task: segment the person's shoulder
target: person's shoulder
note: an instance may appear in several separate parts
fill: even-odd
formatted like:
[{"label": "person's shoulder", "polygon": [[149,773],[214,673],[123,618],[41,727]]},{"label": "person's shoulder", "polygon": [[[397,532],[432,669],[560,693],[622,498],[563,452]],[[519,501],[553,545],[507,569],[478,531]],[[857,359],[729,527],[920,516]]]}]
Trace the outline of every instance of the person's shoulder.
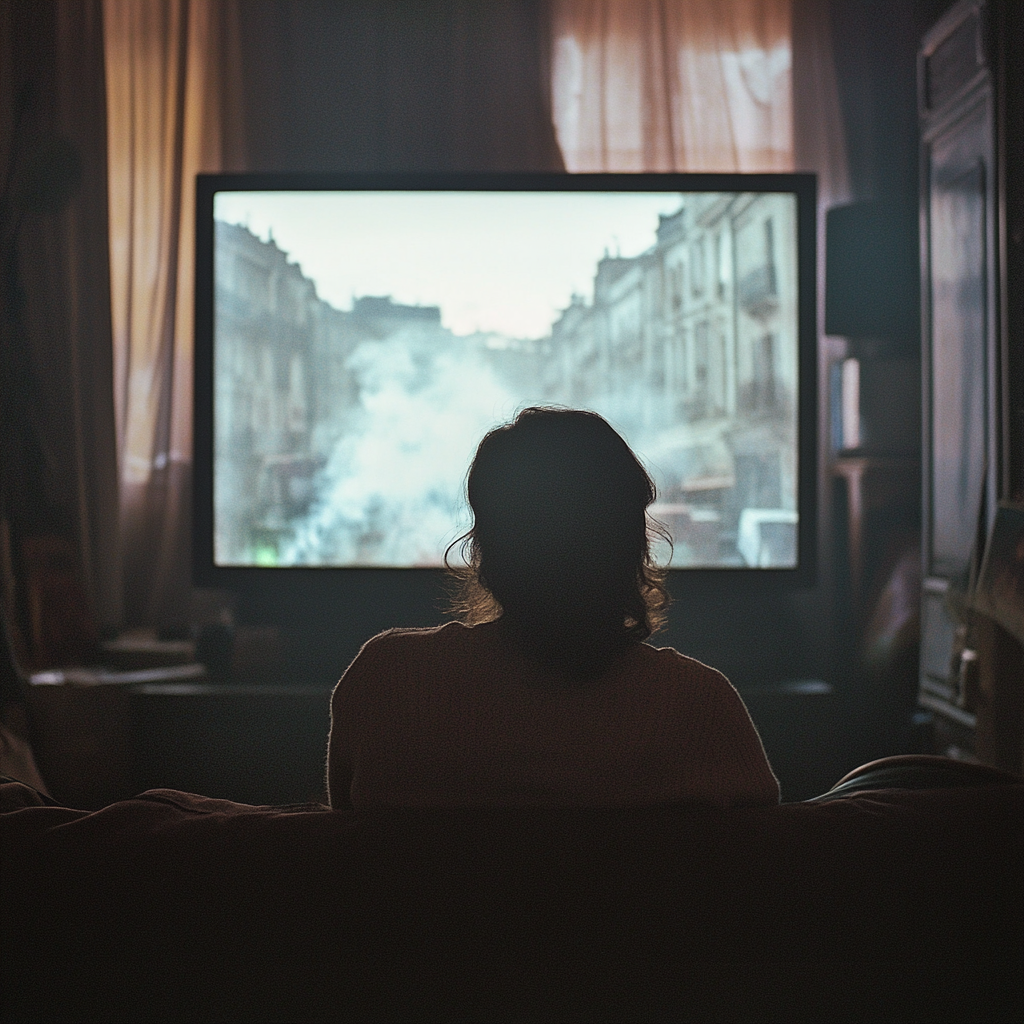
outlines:
[{"label": "person's shoulder", "polygon": [[703,708],[705,713],[749,720],[749,715],[741,695],[731,681],[720,671],[694,658],[682,654],[673,648],[654,648],[645,644],[647,651],[644,655],[648,663],[646,673],[661,693],[675,695],[672,699],[680,701],[691,710],[695,707]]},{"label": "person's shoulder", "polygon": [[385,655],[395,652],[407,652],[411,649],[437,647],[455,644],[463,640],[470,628],[459,622],[452,621],[438,626],[421,628],[397,627],[386,630],[369,639],[363,646],[360,653],[371,657]]},{"label": "person's shoulder", "polygon": [[638,656],[644,664],[653,671],[695,685],[716,689],[726,688],[733,691],[733,686],[722,672],[692,657],[683,654],[671,647],[655,647],[647,643],[638,645],[640,649]]},{"label": "person's shoulder", "polygon": [[456,621],[435,627],[421,628],[396,627],[386,630],[372,637],[364,643],[344,674],[335,695],[340,699],[343,692],[351,692],[367,686],[378,688],[389,678],[406,677],[410,671],[420,671],[439,659],[443,661],[453,648],[452,639],[467,628]]}]

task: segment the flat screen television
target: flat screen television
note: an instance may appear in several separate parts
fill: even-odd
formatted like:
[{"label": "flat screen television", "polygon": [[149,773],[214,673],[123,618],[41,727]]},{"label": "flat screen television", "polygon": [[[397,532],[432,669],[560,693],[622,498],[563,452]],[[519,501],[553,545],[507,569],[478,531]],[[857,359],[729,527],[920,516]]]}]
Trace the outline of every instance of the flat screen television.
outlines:
[{"label": "flat screen television", "polygon": [[740,581],[769,579],[808,586],[814,572],[816,463],[815,180],[804,174],[273,175],[201,175],[197,181],[195,383],[194,579],[201,585],[284,596],[304,587],[383,593],[400,578],[437,581],[447,547],[469,526],[463,484],[475,446],[485,432],[530,404],[578,407],[599,411],[622,433],[655,478],[659,496],[651,511],[670,531],[674,544],[660,553],[673,572]]}]

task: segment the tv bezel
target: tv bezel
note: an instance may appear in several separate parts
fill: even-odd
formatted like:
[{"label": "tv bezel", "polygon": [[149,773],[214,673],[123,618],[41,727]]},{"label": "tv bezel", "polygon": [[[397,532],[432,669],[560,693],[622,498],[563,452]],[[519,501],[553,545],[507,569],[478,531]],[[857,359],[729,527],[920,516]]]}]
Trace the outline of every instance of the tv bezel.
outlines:
[{"label": "tv bezel", "polygon": [[194,585],[235,592],[255,607],[272,608],[331,594],[331,603],[373,595],[386,605],[389,590],[396,586],[437,607],[443,603],[445,570],[438,568],[308,566],[224,566],[214,563],[213,505],[214,483],[214,196],[221,191],[498,191],[777,192],[795,195],[797,203],[798,357],[798,529],[796,566],[763,568],[731,566],[668,569],[668,589],[685,578],[687,590],[811,588],[817,579],[818,501],[817,188],[814,173],[712,173],[567,173],[241,173],[196,175],[192,577]]}]

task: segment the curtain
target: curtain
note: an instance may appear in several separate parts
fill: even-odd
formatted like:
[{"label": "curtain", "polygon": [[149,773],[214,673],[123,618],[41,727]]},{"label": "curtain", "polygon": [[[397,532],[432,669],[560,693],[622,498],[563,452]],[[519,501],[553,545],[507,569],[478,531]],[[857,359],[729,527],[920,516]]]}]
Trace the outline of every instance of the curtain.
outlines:
[{"label": "curtain", "polygon": [[831,52],[827,4],[812,0],[599,0],[554,0],[552,11],[552,103],[557,136],[569,171],[701,171],[732,172],[817,170],[823,192],[845,194],[845,157]]},{"label": "curtain", "polygon": [[553,11],[554,60],[553,103],[558,137],[570,171],[763,171],[792,169],[791,36],[791,0],[640,0],[626,4],[609,0],[555,0]]},{"label": "curtain", "polygon": [[[834,58],[833,29],[830,12],[831,4],[816,0],[792,0],[793,94],[794,121],[793,160],[795,170],[815,171],[819,176],[819,209],[850,202],[851,198],[847,143]],[[818,265],[823,272],[824,216],[819,217],[819,252],[822,256]],[[819,303],[822,322],[824,313],[823,303]]]},{"label": "curtain", "polygon": [[[77,656],[95,640],[95,621],[112,626],[121,618],[118,527],[107,250],[107,169],[102,18],[101,0],[4,0],[0,5],[0,165],[2,169],[3,275],[0,401],[0,496],[0,573],[4,584],[3,605],[20,657],[31,666]],[[73,582],[63,603],[48,609],[65,635],[52,645],[29,633],[30,609],[45,596],[32,582],[30,560],[43,549],[54,555],[40,571]]]},{"label": "curtain", "polygon": [[236,169],[240,161],[240,62],[238,52],[238,10],[234,0],[104,0],[113,368],[126,623],[169,626],[185,624],[189,611],[193,308],[194,179],[197,172]]}]

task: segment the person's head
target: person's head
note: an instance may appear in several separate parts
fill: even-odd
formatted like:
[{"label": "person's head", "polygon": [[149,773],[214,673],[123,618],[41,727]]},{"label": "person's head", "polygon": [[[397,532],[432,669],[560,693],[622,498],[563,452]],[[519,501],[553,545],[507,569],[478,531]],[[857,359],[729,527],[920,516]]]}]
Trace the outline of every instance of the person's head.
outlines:
[{"label": "person's head", "polygon": [[469,472],[467,492],[475,523],[463,539],[468,568],[455,571],[463,586],[454,606],[470,624],[507,615],[543,660],[580,676],[594,673],[628,643],[645,640],[661,623],[668,600],[662,574],[651,558],[647,509],[656,495],[654,483],[621,436],[597,413],[569,409],[532,407],[521,411],[512,422],[489,432],[480,443]]}]

